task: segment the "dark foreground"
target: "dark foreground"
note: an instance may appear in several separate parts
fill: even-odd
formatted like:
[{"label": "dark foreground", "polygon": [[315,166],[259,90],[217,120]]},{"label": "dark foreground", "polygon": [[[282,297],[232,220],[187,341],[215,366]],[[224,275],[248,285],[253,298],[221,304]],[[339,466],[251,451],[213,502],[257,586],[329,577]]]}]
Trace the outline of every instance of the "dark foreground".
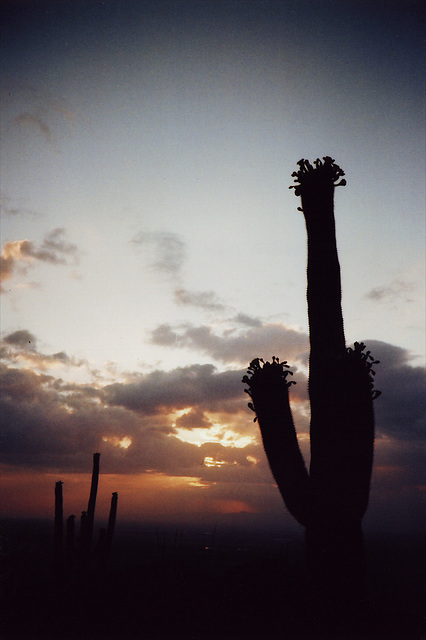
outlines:
[{"label": "dark foreground", "polygon": [[73,573],[55,580],[53,566],[53,534],[51,523],[14,521],[1,523],[1,609],[0,637],[5,640],[55,639],[66,640],[116,639],[121,640],[290,640],[324,638],[371,640],[424,640],[426,636],[425,611],[425,556],[422,541],[415,538],[374,538],[368,541],[368,586],[369,600],[364,617],[351,628],[326,628],[311,602],[309,584],[303,567],[303,540],[264,532],[243,535],[236,532],[170,529],[120,526],[107,570],[98,566],[85,571],[75,563]]}]

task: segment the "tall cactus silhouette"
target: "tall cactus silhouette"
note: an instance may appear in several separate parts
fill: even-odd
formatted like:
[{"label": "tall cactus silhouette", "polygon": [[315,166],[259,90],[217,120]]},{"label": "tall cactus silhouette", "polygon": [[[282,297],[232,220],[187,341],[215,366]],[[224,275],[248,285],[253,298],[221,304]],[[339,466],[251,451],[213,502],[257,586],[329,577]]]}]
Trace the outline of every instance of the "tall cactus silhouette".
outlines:
[{"label": "tall cactus silhouette", "polygon": [[327,156],[311,165],[305,158],[298,162],[299,169],[293,173],[295,195],[301,198],[308,239],[307,294],[310,342],[309,379],[309,394],[311,409],[310,436],[311,460],[308,474],[299,448],[289,403],[290,371],[287,364],[274,357],[270,363],[258,358],[253,360],[243,381],[252,400],[248,405],[256,414],[270,467],[287,508],[306,531],[306,548],[308,569],[323,597],[336,606],[338,602],[353,603],[363,597],[363,539],[361,523],[368,504],[373,457],[374,433],[373,399],[381,393],[373,389],[373,365],[377,363],[363,343],[355,343],[353,348],[346,348],[342,315],[340,269],[337,252],[334,213],[334,188],[345,185],[344,173],[331,157]]}]

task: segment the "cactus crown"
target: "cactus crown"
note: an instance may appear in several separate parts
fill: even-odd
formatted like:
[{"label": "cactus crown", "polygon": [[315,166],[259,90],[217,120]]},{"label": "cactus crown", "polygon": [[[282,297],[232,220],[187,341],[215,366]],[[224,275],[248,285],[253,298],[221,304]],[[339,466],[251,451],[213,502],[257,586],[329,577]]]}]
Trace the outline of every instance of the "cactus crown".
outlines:
[{"label": "cactus crown", "polygon": [[[242,378],[242,382],[248,385],[249,388],[244,390],[252,399],[253,397],[253,392],[271,387],[277,384],[284,384],[286,388],[295,383],[294,381],[287,381],[287,375],[294,375],[286,361],[280,362],[278,357],[272,356],[272,362],[265,361],[261,358],[256,358],[251,361],[246,375]],[[249,401],[248,406],[253,412],[255,410],[253,403]],[[257,422],[257,416],[253,421]]]},{"label": "cactus crown", "polygon": [[295,190],[295,195],[298,196],[302,194],[303,190],[311,188],[315,185],[326,182],[333,186],[342,186],[346,185],[346,180],[342,177],[346,174],[335,162],[330,156],[324,156],[322,162],[318,157],[314,162],[313,167],[308,160],[302,158],[298,161],[299,169],[291,174],[296,184],[288,187]]},{"label": "cactus crown", "polygon": [[375,360],[370,351],[365,351],[366,345],[362,342],[354,342],[354,348],[350,347],[346,349],[346,356],[350,365],[362,375],[366,377],[371,396],[373,400],[381,395],[381,391],[374,389],[374,380],[375,372],[372,367],[380,362],[379,360]]}]

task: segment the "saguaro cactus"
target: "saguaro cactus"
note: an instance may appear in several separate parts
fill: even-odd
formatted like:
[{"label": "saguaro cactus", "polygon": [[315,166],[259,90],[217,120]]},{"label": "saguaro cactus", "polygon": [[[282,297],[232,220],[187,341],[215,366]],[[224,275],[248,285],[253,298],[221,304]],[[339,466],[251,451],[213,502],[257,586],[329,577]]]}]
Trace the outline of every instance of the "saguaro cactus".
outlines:
[{"label": "saguaro cactus", "polygon": [[117,511],[118,493],[113,491],[112,495],[108,523],[106,534],[106,555],[108,556],[110,552],[112,544],[115,526],[116,520]]},{"label": "saguaro cactus", "polygon": [[346,184],[343,170],[328,156],[311,164],[306,159],[299,160],[299,170],[293,173],[295,194],[301,197],[308,239],[307,295],[310,339],[309,390],[311,409],[310,437],[311,461],[308,475],[298,444],[289,403],[288,364],[274,357],[270,363],[257,358],[250,363],[248,374],[242,379],[252,400],[249,405],[256,413],[270,467],[287,508],[306,529],[306,546],[308,567],[322,594],[335,606],[342,601],[353,602],[363,597],[363,544],[361,522],[367,508],[373,457],[374,431],[373,399],[380,393],[373,390],[373,359],[363,343],[355,343],[354,348],[346,348],[342,316],[340,270],[336,245],[334,210],[334,187]]},{"label": "saguaro cactus", "polygon": [[99,477],[100,453],[93,453],[93,468],[92,473],[91,488],[88,505],[87,516],[87,522],[89,545],[92,538],[93,531],[95,510]]},{"label": "saguaro cactus", "polygon": [[91,546],[93,531],[95,510],[99,477],[100,453],[93,453],[93,464],[91,486],[87,511],[82,513],[81,524],[81,547],[84,556],[89,556]]}]

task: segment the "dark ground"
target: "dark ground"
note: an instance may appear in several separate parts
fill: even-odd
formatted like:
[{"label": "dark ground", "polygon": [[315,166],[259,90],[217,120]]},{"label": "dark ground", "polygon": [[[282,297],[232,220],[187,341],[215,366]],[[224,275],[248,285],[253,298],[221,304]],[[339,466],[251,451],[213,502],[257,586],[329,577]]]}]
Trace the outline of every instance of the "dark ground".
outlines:
[{"label": "dark ground", "polygon": [[426,640],[425,595],[426,556],[423,541],[414,537],[367,537],[369,601],[365,620],[358,620],[358,629],[340,630],[334,633],[322,629],[310,603],[309,584],[304,570],[302,538],[262,532],[247,534],[217,529],[216,533],[176,528],[118,526],[107,572],[93,566],[90,572],[76,571],[59,582],[55,581],[53,567],[53,524],[34,521],[4,521],[0,523],[1,545],[1,600],[0,637],[5,640],[95,640],[101,639],[140,640],[305,640],[320,638],[371,640]]}]

